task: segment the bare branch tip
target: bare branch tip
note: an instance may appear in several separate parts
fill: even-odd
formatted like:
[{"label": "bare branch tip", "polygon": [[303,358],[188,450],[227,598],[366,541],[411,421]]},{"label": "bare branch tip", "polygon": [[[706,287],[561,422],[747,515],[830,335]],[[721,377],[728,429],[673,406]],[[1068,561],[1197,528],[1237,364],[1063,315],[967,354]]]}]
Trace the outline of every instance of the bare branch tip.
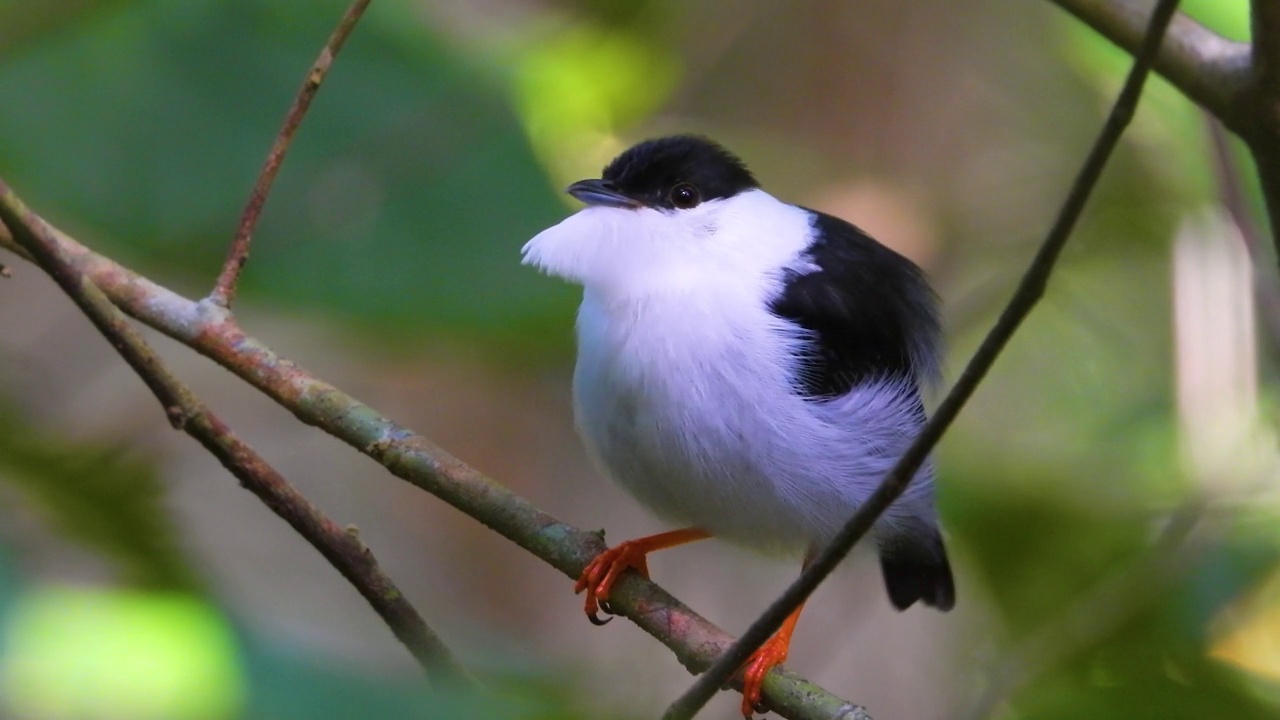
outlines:
[{"label": "bare branch tip", "polygon": [[295,135],[334,59],[371,0],[356,0],[346,12],[309,69],[289,109],[269,151],[244,207],[235,235],[210,297],[215,304],[229,309],[234,299],[239,277],[247,261],[253,233],[282,163]]}]

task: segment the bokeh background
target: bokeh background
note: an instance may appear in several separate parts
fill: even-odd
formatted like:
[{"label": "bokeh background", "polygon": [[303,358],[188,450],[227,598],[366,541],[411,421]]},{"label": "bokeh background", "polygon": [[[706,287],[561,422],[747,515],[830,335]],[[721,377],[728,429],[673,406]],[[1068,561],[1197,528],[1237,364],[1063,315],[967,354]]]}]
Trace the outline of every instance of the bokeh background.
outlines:
[{"label": "bokeh background", "polygon": [[[560,191],[638,139],[675,131],[708,133],[738,152],[774,195],[846,217],[925,266],[944,301],[953,379],[1015,286],[1120,84],[1127,59],[1047,1],[825,0],[805,3],[570,0],[376,1],[348,43],[299,133],[259,227],[237,310],[246,329],[283,354],[435,441],[562,519],[624,540],[662,527],[589,466],[572,430],[569,385],[576,290],[519,265],[520,245],[574,208]],[[1220,214],[1207,125],[1195,108],[1158,80],[1108,171],[1043,301],[940,447],[940,507],[958,574],[959,604],[951,615],[890,609],[873,558],[859,555],[819,590],[802,620],[789,665],[880,718],[1274,717],[1280,710],[1280,544],[1273,435],[1274,337],[1254,331],[1248,261]],[[494,690],[483,698],[425,685],[406,652],[337,573],[188,438],[172,432],[144,387],[41,272],[6,254],[14,274],[0,285],[0,716],[23,718],[654,718],[691,680],[665,649],[626,622],[589,627],[567,579],[474,522],[281,410],[221,369],[162,337],[154,340],[183,378],[321,508],[358,531],[441,636]],[[192,298],[207,293],[268,145],[300,80],[344,8],[342,2],[272,0],[0,0],[0,174],[40,213],[84,242]],[[654,578],[722,627],[737,633],[796,575],[796,566],[709,541],[654,557]],[[1247,40],[1245,0],[1200,0],[1183,6],[1222,33]],[[1176,512],[1200,520],[1191,535],[1161,533]],[[737,698],[724,693],[703,716],[735,718]]]}]

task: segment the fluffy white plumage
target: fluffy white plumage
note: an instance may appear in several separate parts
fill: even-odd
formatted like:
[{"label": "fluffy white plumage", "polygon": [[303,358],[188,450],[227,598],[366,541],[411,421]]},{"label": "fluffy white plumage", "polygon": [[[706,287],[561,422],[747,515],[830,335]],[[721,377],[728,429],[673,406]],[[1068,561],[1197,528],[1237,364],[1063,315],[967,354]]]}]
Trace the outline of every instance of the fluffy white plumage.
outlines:
[{"label": "fluffy white plumage", "polygon": [[[807,273],[817,268],[805,254],[813,238],[813,214],[755,189],[679,211],[590,206],[536,236],[523,247],[524,262],[585,287],[577,322],[579,353],[574,379],[575,414],[580,434],[600,467],[658,515],[760,549],[804,550],[829,539],[877,485],[923,422],[913,384],[906,380],[868,381],[837,398],[817,400],[793,392],[805,329],[770,312],[769,303],[782,292],[785,270]],[[880,536],[909,536],[933,531],[932,468],[927,466],[876,527]]]}]

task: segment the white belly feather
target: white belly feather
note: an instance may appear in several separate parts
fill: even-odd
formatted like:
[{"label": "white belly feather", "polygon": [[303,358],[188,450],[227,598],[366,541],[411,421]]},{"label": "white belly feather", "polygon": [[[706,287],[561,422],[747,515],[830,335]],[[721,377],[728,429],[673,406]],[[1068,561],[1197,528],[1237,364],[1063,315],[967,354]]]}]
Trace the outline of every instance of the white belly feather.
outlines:
[{"label": "white belly feather", "polygon": [[[830,538],[877,485],[918,428],[913,389],[892,383],[867,383],[840,399],[809,401],[787,390],[794,376],[792,349],[801,341],[801,329],[770,314],[755,298],[717,298],[714,307],[700,306],[691,296],[667,295],[611,305],[588,288],[578,318],[579,353],[574,379],[575,415],[583,439],[600,467],[654,512],[675,523],[700,527],[726,539],[764,549],[800,550]],[[927,467],[882,521],[882,525],[931,521],[931,468]]]}]

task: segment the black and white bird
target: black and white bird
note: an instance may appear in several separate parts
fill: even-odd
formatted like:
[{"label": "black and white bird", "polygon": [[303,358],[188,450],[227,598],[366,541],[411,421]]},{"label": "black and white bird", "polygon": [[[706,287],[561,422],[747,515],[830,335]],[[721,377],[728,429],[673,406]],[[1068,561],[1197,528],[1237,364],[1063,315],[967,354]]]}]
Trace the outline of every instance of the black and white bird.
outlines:
[{"label": "black and white bird", "polygon": [[[590,454],[602,470],[658,515],[684,528],[623,543],[600,554],[577,582],[593,622],[619,572],[631,567],[647,575],[646,553],[712,536],[759,549],[803,552],[806,563],[872,493],[926,420],[920,391],[938,378],[940,334],[935,297],[919,267],[844,220],[776,199],[762,188],[741,160],[707,138],[683,135],[641,142],[610,162],[599,179],[575,182],[567,192],[588,206],[524,245],[523,261],[585,288],[577,319],[578,356],[573,385],[576,424]],[[889,599],[901,610],[919,601],[945,611],[954,606],[955,590],[933,503],[933,466],[927,463],[873,529]],[[746,667],[743,712],[748,716],[761,700],[760,685],[769,669],[784,659],[799,610]]]}]

